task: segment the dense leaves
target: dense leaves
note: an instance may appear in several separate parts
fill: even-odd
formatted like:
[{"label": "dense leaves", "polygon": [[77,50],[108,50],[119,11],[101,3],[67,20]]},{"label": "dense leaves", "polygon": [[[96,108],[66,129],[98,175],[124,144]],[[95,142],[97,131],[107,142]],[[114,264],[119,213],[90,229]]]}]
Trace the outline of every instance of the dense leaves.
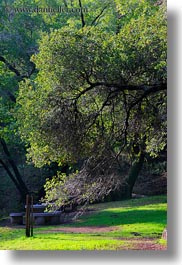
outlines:
[{"label": "dense leaves", "polygon": [[[56,8],[59,4],[69,8],[79,8],[79,12],[75,14],[41,13],[36,15],[32,12],[15,14],[9,21],[8,30],[15,33],[15,41],[12,45],[12,35],[4,28],[1,36],[5,36],[1,50],[2,56],[0,57],[2,64],[14,78],[19,87],[15,105],[16,109],[15,122],[22,139],[26,146],[28,159],[38,167],[55,162],[61,165],[75,163],[82,160],[81,170],[68,178],[68,184],[82,187],[77,197],[88,193],[89,187],[98,187],[94,190],[90,189],[88,201],[92,193],[97,197],[102,196],[119,187],[129,175],[128,185],[133,186],[144,161],[148,156],[157,157],[166,147],[166,23],[166,9],[165,3],[151,0],[145,1],[126,0],[118,1],[85,1],[45,1],[41,3]],[[23,4],[33,8],[40,1],[14,1],[14,7],[20,7]],[[123,167],[124,163],[131,165],[131,171],[123,173]],[[66,197],[72,196],[71,188],[68,188]],[[103,192],[98,193],[99,187],[105,185]],[[24,26],[23,27],[13,28],[14,23]],[[88,12],[83,12],[84,7],[88,8]],[[67,182],[62,182],[62,188]],[[12,78],[8,77],[8,83]],[[5,85],[6,79],[2,79]],[[3,117],[4,121],[9,117]],[[6,49],[11,51],[6,53]]]},{"label": "dense leaves", "polygon": [[[142,15],[138,18],[127,23],[117,35],[113,32],[108,33],[96,28],[89,27],[79,30],[72,28],[64,28],[53,32],[48,36],[43,37],[40,46],[40,53],[32,59],[39,70],[36,80],[32,82],[22,83],[19,98],[20,109],[19,116],[22,134],[31,145],[30,154],[36,163],[52,160],[76,160],[80,157],[85,158],[93,154],[97,145],[99,150],[108,146],[112,149],[116,146],[127,146],[132,141],[141,146],[145,135],[145,143],[151,154],[156,155],[165,145],[165,109],[166,69],[166,22],[164,14],[160,10],[152,16],[146,16]],[[27,120],[22,114],[27,113]],[[33,129],[27,124],[34,124]],[[24,97],[25,87],[27,91]],[[159,131],[160,137],[156,135]],[[41,147],[45,148],[43,153]]]}]

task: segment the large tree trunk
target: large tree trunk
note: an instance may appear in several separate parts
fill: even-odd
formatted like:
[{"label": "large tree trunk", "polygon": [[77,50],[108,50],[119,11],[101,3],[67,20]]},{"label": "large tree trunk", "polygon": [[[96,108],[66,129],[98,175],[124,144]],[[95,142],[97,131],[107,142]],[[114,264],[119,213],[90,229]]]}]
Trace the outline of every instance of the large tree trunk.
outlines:
[{"label": "large tree trunk", "polygon": [[143,152],[141,152],[139,158],[135,160],[129,172],[129,174],[126,180],[127,184],[126,198],[131,198],[132,196],[132,192],[136,181],[142,168],[144,162],[144,158],[145,156]]}]

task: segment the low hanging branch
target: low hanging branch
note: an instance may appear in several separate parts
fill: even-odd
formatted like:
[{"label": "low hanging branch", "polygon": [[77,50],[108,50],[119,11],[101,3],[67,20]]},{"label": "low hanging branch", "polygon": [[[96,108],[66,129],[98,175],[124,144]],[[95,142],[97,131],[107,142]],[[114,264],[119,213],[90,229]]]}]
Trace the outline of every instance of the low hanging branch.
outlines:
[{"label": "low hanging branch", "polygon": [[72,204],[73,205],[81,205],[80,211],[76,213],[75,218],[84,211],[86,206],[91,202],[97,201],[102,199],[109,195],[111,191],[114,191],[120,188],[123,182],[122,178],[118,178],[117,172],[118,168],[118,163],[109,150],[104,150],[103,153],[96,157],[91,157],[86,160],[83,165],[81,170],[77,173],[70,174],[66,179],[64,175],[60,175],[58,179],[54,178],[55,183],[54,190],[50,187],[48,182],[45,188],[46,194],[45,199],[42,201],[49,204],[49,210],[56,210],[62,205]]}]

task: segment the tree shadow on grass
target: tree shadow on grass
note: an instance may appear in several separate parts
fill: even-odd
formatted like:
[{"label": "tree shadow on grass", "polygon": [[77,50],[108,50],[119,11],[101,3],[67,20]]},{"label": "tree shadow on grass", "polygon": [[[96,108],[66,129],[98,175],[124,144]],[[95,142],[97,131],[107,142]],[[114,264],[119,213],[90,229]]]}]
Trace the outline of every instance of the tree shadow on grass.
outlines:
[{"label": "tree shadow on grass", "polygon": [[158,196],[147,196],[142,198],[128,199],[130,200],[115,201],[104,203],[99,205],[99,209],[102,210],[100,209],[110,208],[114,208],[129,207],[144,206],[152,204],[153,205],[161,203],[167,203],[167,196],[165,195],[160,195]]},{"label": "tree shadow on grass", "polygon": [[88,226],[86,225],[93,226],[114,226],[127,224],[144,223],[151,223],[166,224],[167,216],[167,214],[165,210],[147,210],[149,209],[143,210],[131,210],[129,209],[125,211],[119,211],[115,210],[114,212],[112,211],[106,210],[102,212],[97,213],[87,219],[80,220],[80,222],[75,225],[80,226]]}]

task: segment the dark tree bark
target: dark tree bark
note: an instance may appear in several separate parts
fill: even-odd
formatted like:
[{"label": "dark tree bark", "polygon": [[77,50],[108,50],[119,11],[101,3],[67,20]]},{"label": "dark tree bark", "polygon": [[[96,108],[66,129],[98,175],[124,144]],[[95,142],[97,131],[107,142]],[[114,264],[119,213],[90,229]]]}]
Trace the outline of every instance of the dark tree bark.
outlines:
[{"label": "dark tree bark", "polygon": [[6,163],[2,161],[4,160],[0,159],[0,163],[6,171],[13,182],[14,183],[16,187],[19,191],[21,194],[21,190],[19,185],[17,181],[14,177],[10,170],[9,169],[8,165],[4,164]]},{"label": "dark tree bark", "polygon": [[0,56],[0,61],[3,62],[10,71],[15,73],[16,75],[16,76],[20,77],[21,75],[19,71],[12,65],[2,56]]},{"label": "dark tree bark", "polygon": [[18,81],[22,81],[25,78],[29,78],[36,70],[35,64],[32,62],[30,62],[31,68],[29,74],[28,71],[26,75],[22,75],[20,71],[15,68],[17,67],[15,67],[6,60],[5,57],[4,57],[0,55],[0,61],[4,63],[8,69],[12,72],[18,77]]},{"label": "dark tree bark", "polygon": [[2,165],[6,171],[13,182],[20,193],[22,200],[25,200],[26,196],[29,192],[29,191],[26,185],[23,180],[21,175],[13,159],[12,158],[7,146],[5,140],[1,138],[0,141],[1,144],[3,148],[4,153],[6,156],[6,158],[14,173],[13,175],[7,164],[1,160],[0,161]]},{"label": "dark tree bark", "polygon": [[100,18],[107,7],[106,5],[101,11],[95,18],[95,19],[92,21],[91,26],[94,26],[96,22],[96,21],[100,20],[98,19]]},{"label": "dark tree bark", "polygon": [[81,0],[79,0],[80,11],[81,11],[80,13],[82,25],[83,28],[85,25],[85,21],[84,17],[82,4]]},{"label": "dark tree bark", "polygon": [[142,168],[144,161],[145,154],[142,151],[139,157],[136,161],[134,161],[133,165],[132,165],[128,175],[128,177],[126,181],[128,186],[127,185],[126,198],[131,198],[132,196],[132,192],[136,181]]}]

